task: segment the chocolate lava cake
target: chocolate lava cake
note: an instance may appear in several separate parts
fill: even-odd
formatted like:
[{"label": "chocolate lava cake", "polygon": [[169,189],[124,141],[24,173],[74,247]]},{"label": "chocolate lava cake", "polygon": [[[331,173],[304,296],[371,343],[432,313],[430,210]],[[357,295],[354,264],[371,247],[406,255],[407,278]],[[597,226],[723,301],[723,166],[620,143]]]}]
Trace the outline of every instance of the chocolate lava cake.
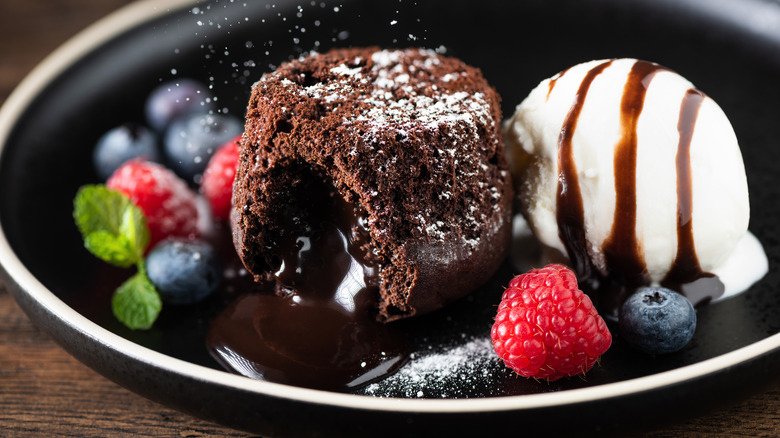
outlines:
[{"label": "chocolate lava cake", "polygon": [[309,229],[311,212],[333,204],[325,200],[333,196],[349,205],[357,218],[352,225],[364,265],[374,268],[375,283],[376,319],[389,321],[430,312],[468,293],[487,281],[506,257],[511,237],[511,213],[512,187],[502,141],[500,98],[478,70],[457,59],[423,49],[385,50],[374,48],[351,48],[313,54],[281,65],[276,71],[266,74],[252,87],[234,190],[234,206],[231,216],[234,244],[245,266],[258,281],[272,279],[286,256],[280,253]]}]

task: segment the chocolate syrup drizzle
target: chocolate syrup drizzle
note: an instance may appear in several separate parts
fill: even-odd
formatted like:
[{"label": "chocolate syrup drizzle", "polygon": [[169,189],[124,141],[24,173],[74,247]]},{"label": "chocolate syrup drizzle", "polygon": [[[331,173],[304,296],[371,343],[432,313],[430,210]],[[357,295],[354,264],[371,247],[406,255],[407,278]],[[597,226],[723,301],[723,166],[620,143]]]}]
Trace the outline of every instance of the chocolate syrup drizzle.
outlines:
[{"label": "chocolate syrup drizzle", "polygon": [[670,281],[691,276],[701,270],[694,246],[692,220],[692,178],[690,166],[690,146],[694,127],[700,106],[703,101],[703,95],[695,89],[687,92],[682,103],[678,123],[679,141],[676,165],[678,185],[677,189],[678,197],[677,222],[678,246],[677,254],[674,263],[665,278]]},{"label": "chocolate syrup drizzle", "polygon": [[683,99],[681,106],[678,122],[679,142],[676,160],[678,201],[677,216],[677,235],[678,245],[676,257],[669,271],[660,284],[681,291],[693,302],[707,301],[723,294],[724,286],[713,274],[702,271],[695,249],[692,216],[693,199],[690,148],[694,130],[699,111],[705,99],[705,95],[697,89],[688,89]]},{"label": "chocolate syrup drizzle", "polygon": [[546,96],[546,100],[549,100],[549,98],[558,80],[567,71],[563,71],[560,73],[555,77],[550,79],[548,83],[548,90]]},{"label": "chocolate syrup drizzle", "polygon": [[602,248],[606,262],[611,271],[620,272],[624,284],[629,287],[634,287],[648,283],[647,270],[641,247],[636,235],[637,200],[636,185],[638,121],[643,107],[648,86],[657,72],[665,68],[653,63],[638,61],[632,67],[625,84],[621,101],[621,124],[622,134],[614,153],[614,182],[616,197],[613,224],[610,234],[604,242]]},{"label": "chocolate syrup drizzle", "polygon": [[[621,137],[615,148],[614,171],[616,202],[612,228],[602,247],[609,274],[605,276],[595,266],[589,252],[585,229],[583,201],[576,168],[572,139],[590,87],[595,79],[612,64],[611,60],[600,63],[587,72],[580,85],[565,119],[558,140],[558,160],[559,166],[557,204],[557,218],[560,236],[575,270],[580,275],[582,288],[590,291],[594,299],[606,312],[615,313],[625,297],[638,287],[650,283],[641,244],[636,237],[637,202],[636,183],[637,155],[637,126],[649,84],[657,73],[667,69],[654,63],[638,61],[633,65],[624,86],[621,102]],[[682,102],[677,126],[680,137],[676,162],[678,194],[678,208],[677,229],[678,249],[674,263],[661,285],[683,292],[695,305],[723,294],[723,285],[714,275],[702,271],[695,250],[691,217],[693,203],[691,173],[690,146],[699,109],[704,99],[703,92],[689,88]],[[550,93],[556,83],[551,80]]]},{"label": "chocolate syrup drizzle", "polygon": [[565,246],[570,259],[576,272],[584,279],[596,279],[596,272],[590,260],[588,246],[585,234],[584,213],[583,203],[574,156],[572,138],[590,86],[595,78],[608,67],[612,64],[612,61],[606,61],[591,69],[584,77],[574,97],[574,101],[567,114],[562,126],[558,141],[558,153],[559,173],[558,177],[556,218],[558,223],[560,237]]}]

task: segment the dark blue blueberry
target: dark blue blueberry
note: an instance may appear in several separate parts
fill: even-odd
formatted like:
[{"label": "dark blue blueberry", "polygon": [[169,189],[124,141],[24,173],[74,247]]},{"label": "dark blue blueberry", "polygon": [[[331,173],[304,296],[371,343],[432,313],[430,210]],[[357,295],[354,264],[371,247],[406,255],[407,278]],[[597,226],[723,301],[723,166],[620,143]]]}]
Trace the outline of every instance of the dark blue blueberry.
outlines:
[{"label": "dark blue blueberry", "polygon": [[143,157],[151,161],[160,161],[160,155],[157,136],[149,129],[141,125],[131,123],[127,123],[110,130],[100,137],[93,151],[93,164],[98,176],[104,180],[108,179],[118,167],[126,161],[135,158]]},{"label": "dark blue blueberry", "polygon": [[207,297],[218,287],[222,280],[223,272],[221,260],[212,246],[200,240],[179,238],[172,238],[161,242],[148,254],[145,264],[148,277],[159,293],[162,300],[166,303],[177,305],[196,303]]},{"label": "dark blue blueberry", "polygon": [[211,93],[205,85],[192,79],[178,79],[161,84],[150,93],[145,104],[145,110],[148,124],[158,132],[164,132],[173,120],[185,115],[197,113],[208,113],[214,109],[214,102]]},{"label": "dark blue blueberry", "polygon": [[696,324],[696,313],[690,301],[683,295],[669,289],[658,287],[646,287],[640,289],[628,298],[621,307],[619,318],[619,325],[621,333],[628,343],[638,349],[650,354],[664,354],[679,351],[689,342],[695,332]]},{"label": "dark blue blueberry", "polygon": [[183,117],[174,121],[165,133],[163,148],[170,167],[185,180],[198,182],[213,153],[221,146],[243,132],[243,125],[240,120],[233,116],[220,114],[200,114]]}]

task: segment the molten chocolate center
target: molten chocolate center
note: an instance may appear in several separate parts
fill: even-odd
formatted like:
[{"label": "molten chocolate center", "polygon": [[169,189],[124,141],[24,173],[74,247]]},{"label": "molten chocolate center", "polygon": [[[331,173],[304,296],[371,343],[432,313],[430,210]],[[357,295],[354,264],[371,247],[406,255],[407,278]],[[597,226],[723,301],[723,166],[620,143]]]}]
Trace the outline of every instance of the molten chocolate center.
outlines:
[{"label": "molten chocolate center", "polygon": [[369,238],[366,222],[355,207],[345,201],[332,190],[316,188],[306,211],[289,216],[286,229],[299,231],[281,238],[276,249],[281,263],[275,272],[277,293],[244,295],[213,321],[207,340],[212,355],[226,368],[253,378],[319,389],[348,390],[384,377],[398,369],[408,358],[409,345],[404,336],[392,327],[377,322],[374,317],[379,282],[378,267],[367,260],[365,249]]}]

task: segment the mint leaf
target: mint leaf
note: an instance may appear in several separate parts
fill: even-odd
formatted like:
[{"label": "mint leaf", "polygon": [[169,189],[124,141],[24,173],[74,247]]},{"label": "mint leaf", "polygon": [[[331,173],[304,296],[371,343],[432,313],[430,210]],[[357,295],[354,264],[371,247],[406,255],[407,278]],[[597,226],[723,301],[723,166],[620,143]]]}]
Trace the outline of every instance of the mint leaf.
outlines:
[{"label": "mint leaf", "polygon": [[143,213],[127,196],[117,191],[109,189],[103,185],[86,185],[79,189],[74,200],[74,219],[84,239],[85,247],[97,257],[107,262],[120,267],[129,267],[138,263],[143,259],[143,255],[149,242],[150,233]]},{"label": "mint leaf", "polygon": [[84,245],[94,255],[103,260],[116,266],[126,268],[131,266],[138,261],[138,257],[128,241],[121,236],[117,236],[107,231],[99,230],[86,235],[84,239]]},{"label": "mint leaf", "polygon": [[129,328],[134,329],[146,329],[150,328],[158,316],[162,308],[162,303],[158,293],[148,278],[143,268],[143,264],[139,263],[139,272],[123,283],[116,291],[112,299],[112,307],[115,317]]},{"label": "mint leaf", "polygon": [[143,212],[126,195],[102,185],[87,185],[80,188],[74,199],[73,217],[83,237],[85,247],[98,258],[117,266],[126,268],[134,265],[138,266],[138,272],[122,284],[115,292],[112,299],[112,310],[117,319],[131,329],[147,329],[151,327],[162,309],[162,303],[159,295],[145,272],[144,255],[150,239],[150,232]]}]

